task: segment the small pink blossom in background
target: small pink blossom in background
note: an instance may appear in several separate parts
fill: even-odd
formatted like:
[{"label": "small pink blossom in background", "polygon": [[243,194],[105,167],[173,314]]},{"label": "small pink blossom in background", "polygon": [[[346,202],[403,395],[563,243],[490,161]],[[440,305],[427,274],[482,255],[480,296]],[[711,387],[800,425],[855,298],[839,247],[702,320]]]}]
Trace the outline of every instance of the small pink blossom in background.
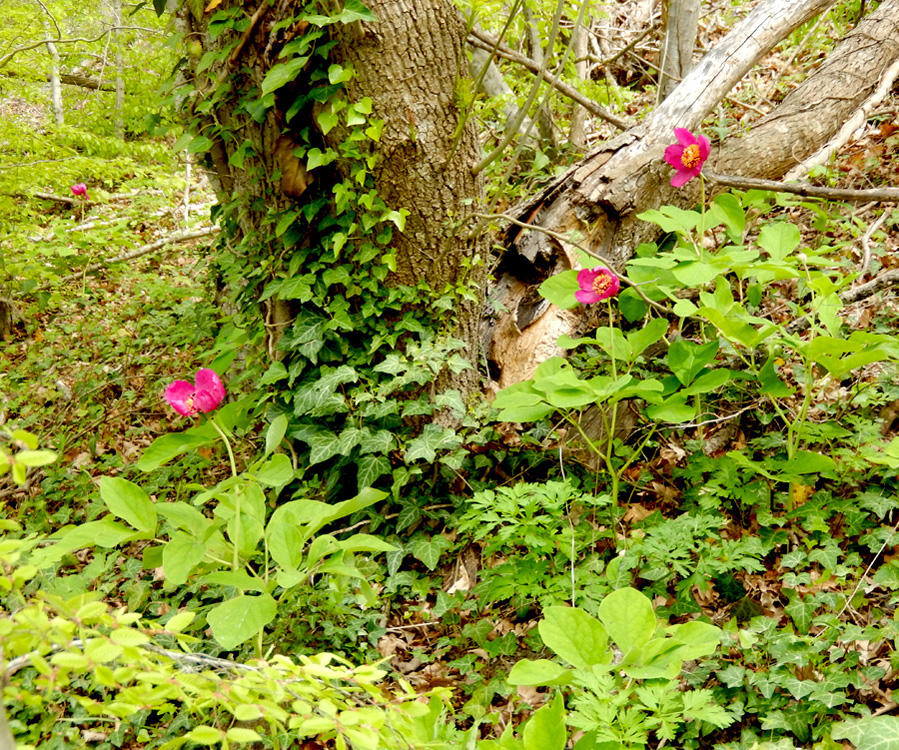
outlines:
[{"label": "small pink blossom in background", "polygon": [[582,303],[594,303],[617,295],[620,288],[619,278],[611,271],[604,267],[598,267],[591,270],[586,269],[579,271],[577,278],[580,288],[575,294],[575,298]]},{"label": "small pink blossom in background", "polygon": [[166,388],[165,395],[166,400],[176,412],[184,416],[191,416],[201,412],[206,413],[212,411],[218,407],[224,398],[225,394],[225,388],[218,374],[211,369],[203,368],[197,372],[194,384],[181,380],[174,381]]},{"label": "small pink blossom in background", "polygon": [[665,161],[677,170],[670,184],[675,187],[681,187],[701,173],[702,168],[710,153],[710,143],[707,137],[701,134],[694,135],[684,128],[675,128],[674,133],[679,143],[667,146],[664,156]]},{"label": "small pink blossom in background", "polygon": [[88,199],[87,189],[85,183],[78,183],[71,186],[70,191],[77,197],[83,197],[84,199]]}]

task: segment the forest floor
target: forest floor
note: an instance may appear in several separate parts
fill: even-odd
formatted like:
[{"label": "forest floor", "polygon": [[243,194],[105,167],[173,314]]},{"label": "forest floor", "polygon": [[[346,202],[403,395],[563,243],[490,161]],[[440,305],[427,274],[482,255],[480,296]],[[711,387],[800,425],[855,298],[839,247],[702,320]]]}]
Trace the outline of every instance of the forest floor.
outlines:
[{"label": "forest floor", "polygon": [[[0,350],[0,425],[14,425],[39,435],[41,445],[59,452],[58,464],[34,473],[21,489],[0,477],[0,507],[24,522],[26,531],[42,532],[94,518],[103,508],[95,492],[100,475],[132,472],[134,462],[155,437],[185,426],[161,398],[166,385],[225,353],[209,270],[208,238],[175,244],[131,261],[103,264],[120,254],[184,231],[182,189],[133,191],[127,184],[82,206],[46,203],[47,224],[31,237],[36,262],[73,258],[69,280],[17,301],[18,322]],[[899,664],[895,652],[899,551],[895,470],[864,472],[793,489],[795,508],[775,523],[728,509],[728,526],[685,520],[679,509],[684,497],[703,483],[724,497],[741,489],[738,467],[712,464],[735,444],[764,439],[765,422],[747,420],[715,457],[685,466],[674,442],[638,469],[650,477],[621,520],[621,538],[640,533],[657,545],[645,547],[641,564],[648,582],[654,565],[702,569],[705,581],[678,573],[702,614],[719,625],[753,623],[754,636],[768,638],[766,653],[750,658],[751,644],[734,643],[717,666],[718,681],[767,720],[769,730],[800,731],[850,698],[879,714],[894,711]],[[535,636],[540,586],[558,596],[570,571],[555,569],[551,554],[526,549],[542,533],[538,523],[498,550],[451,527],[432,529],[445,537],[447,553],[433,570],[411,559],[384,580],[384,609],[330,631],[322,629],[306,638],[303,648],[342,650],[364,658],[383,657],[418,689],[447,685],[456,692],[458,710],[472,722],[484,718],[496,731],[546,700],[543,691],[510,688],[504,679],[514,661],[539,649]],[[873,260],[858,282],[899,266],[899,213],[882,203],[841,208],[822,231],[816,206],[795,201],[782,209],[806,233],[829,232],[828,242],[851,265],[860,263],[867,244]],[[898,92],[880,116],[843,149],[824,177],[828,186],[871,187],[899,182]],[[152,595],[152,572],[129,578],[123,560],[79,557],[80,573],[90,572],[113,605],[152,606],[151,617],[162,613],[166,600]],[[835,420],[848,430],[880,430],[879,404],[857,399],[861,383],[839,385],[830,404],[819,404],[821,421]],[[856,306],[852,327],[891,330],[897,317],[896,297],[891,291]],[[225,470],[206,456],[190,466],[183,491]],[[849,633],[819,649],[799,636],[825,633],[832,618],[841,619]],[[743,543],[746,564],[720,558],[748,538],[759,538],[765,556]],[[676,538],[668,519],[696,524],[692,538]],[[513,593],[500,584],[514,563],[514,585],[534,591]],[[207,205],[211,197],[201,185],[192,185],[194,205]],[[671,599],[657,594],[657,604],[678,615]],[[820,702],[807,709],[796,709],[810,694]],[[84,262],[102,263],[97,271],[83,272]],[[866,236],[886,211],[881,228]],[[252,387],[236,379],[234,389]],[[204,222],[192,217],[190,229]],[[784,298],[796,291],[783,286]]]}]

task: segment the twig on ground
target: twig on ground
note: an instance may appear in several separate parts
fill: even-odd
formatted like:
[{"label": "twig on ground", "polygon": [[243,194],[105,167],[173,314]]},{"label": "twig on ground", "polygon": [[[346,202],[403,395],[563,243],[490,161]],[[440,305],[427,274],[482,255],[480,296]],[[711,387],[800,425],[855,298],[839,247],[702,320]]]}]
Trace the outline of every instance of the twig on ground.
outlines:
[{"label": "twig on ground", "polygon": [[69,274],[54,281],[42,284],[30,290],[29,294],[46,290],[56,283],[66,281],[83,276],[83,274],[106,267],[114,263],[132,260],[150,254],[167,246],[200,238],[214,234],[220,230],[217,226],[212,226],[190,232],[175,234],[144,246],[132,251],[107,260],[89,264],[75,273]]},{"label": "twig on ground", "polygon": [[885,209],[874,223],[872,223],[861,239],[862,251],[862,262],[860,270],[862,274],[867,273],[870,265],[871,255],[870,241],[873,235],[882,225],[887,217],[889,212]]}]

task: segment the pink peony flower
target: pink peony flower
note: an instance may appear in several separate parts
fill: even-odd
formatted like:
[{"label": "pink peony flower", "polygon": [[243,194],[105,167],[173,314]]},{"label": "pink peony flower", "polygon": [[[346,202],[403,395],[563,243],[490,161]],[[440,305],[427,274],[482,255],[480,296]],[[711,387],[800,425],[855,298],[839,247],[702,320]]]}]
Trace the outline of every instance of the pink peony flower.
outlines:
[{"label": "pink peony flower", "polygon": [[675,187],[682,186],[701,173],[702,168],[710,153],[710,143],[707,137],[701,134],[695,136],[684,128],[675,128],[674,133],[679,143],[667,146],[664,156],[665,161],[677,170],[670,184]]},{"label": "pink peony flower", "polygon": [[186,416],[191,416],[201,412],[207,413],[217,408],[225,397],[225,388],[218,374],[211,369],[203,368],[197,372],[194,384],[181,380],[176,380],[167,387],[165,393],[165,399],[177,413]]},{"label": "pink peony flower", "polygon": [[591,270],[586,269],[579,271],[577,278],[580,288],[575,294],[575,298],[580,302],[586,304],[598,302],[616,295],[620,288],[619,278],[611,271],[604,267],[598,267]]},{"label": "pink peony flower", "polygon": [[77,197],[83,197],[86,201],[88,198],[87,189],[85,183],[79,183],[71,186],[70,191]]}]

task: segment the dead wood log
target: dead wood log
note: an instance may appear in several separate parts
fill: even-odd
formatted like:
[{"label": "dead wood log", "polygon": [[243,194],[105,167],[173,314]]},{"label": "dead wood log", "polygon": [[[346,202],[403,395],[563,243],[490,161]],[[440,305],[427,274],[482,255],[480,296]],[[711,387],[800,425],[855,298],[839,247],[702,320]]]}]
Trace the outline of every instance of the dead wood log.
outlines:
[{"label": "dead wood log", "polygon": [[[645,122],[604,143],[516,212],[521,221],[549,228],[557,235],[568,236],[620,269],[640,243],[654,239],[656,228],[636,218],[640,212],[666,204],[686,206],[694,204],[698,196],[698,180],[679,190],[670,186],[670,169],[661,159],[665,146],[672,142],[674,126],[695,130],[702,120],[767,52],[804,22],[833,5],[833,0],[803,0],[788,4],[777,0],[761,2],[726,38],[710,51]],[[729,138],[715,146],[708,165],[721,174],[732,170],[747,177],[779,177],[823,145],[878,84],[882,73],[899,55],[899,0],[886,0],[841,41],[823,65],[754,128],[740,138]],[[485,337],[501,388],[527,378],[541,361],[563,352],[555,344],[560,334],[578,335],[593,325],[588,307],[562,311],[550,305],[537,316],[520,316],[519,307],[529,304],[537,285],[550,275],[574,266],[573,246],[545,233],[527,231],[513,225],[509,232],[492,299],[503,312],[497,316]],[[814,124],[803,124],[803,112]]]}]

